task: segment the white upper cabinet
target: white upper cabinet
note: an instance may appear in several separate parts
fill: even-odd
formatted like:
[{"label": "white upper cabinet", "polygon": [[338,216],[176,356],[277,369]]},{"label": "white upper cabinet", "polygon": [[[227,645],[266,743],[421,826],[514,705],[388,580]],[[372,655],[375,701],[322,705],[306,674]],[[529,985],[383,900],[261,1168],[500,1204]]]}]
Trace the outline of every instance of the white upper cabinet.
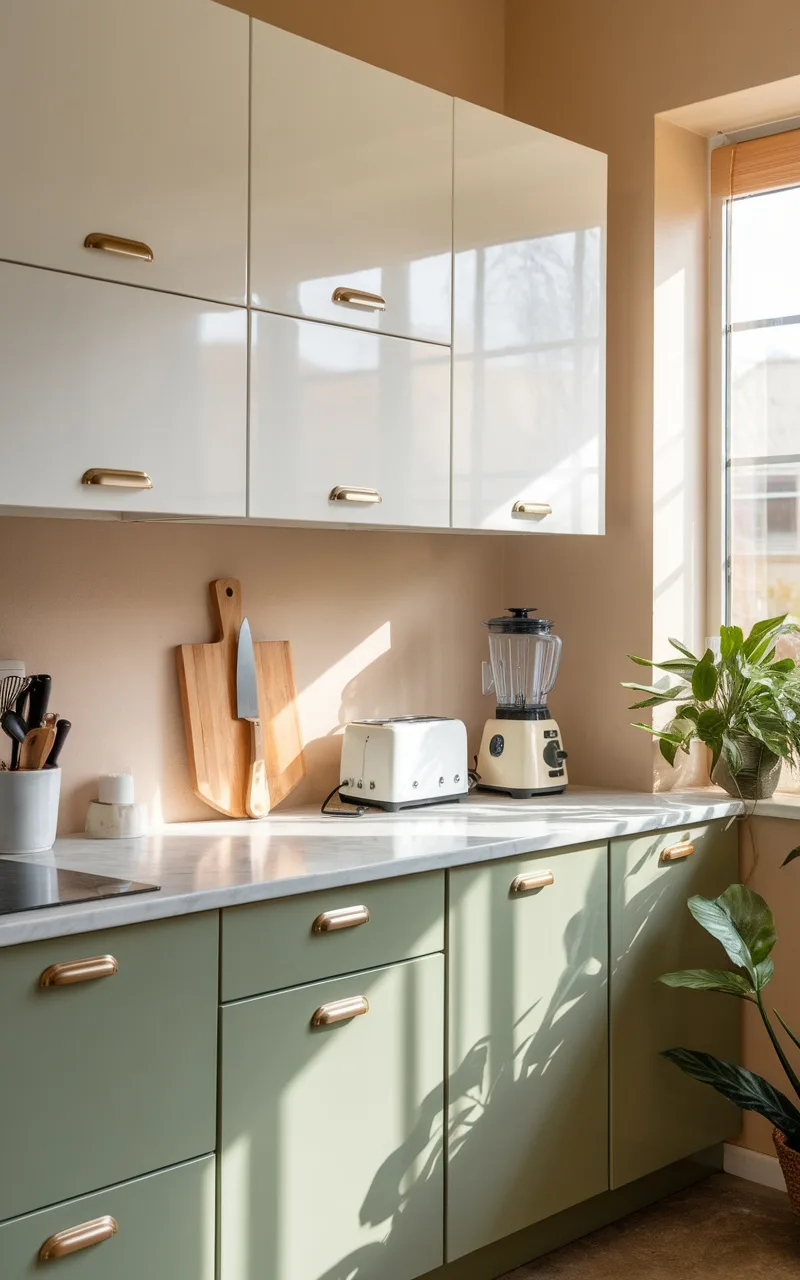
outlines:
[{"label": "white upper cabinet", "polygon": [[596,534],[604,529],[606,156],[466,102],[455,103],[453,410],[453,526],[458,528]]},{"label": "white upper cabinet", "polygon": [[[249,19],[209,0],[3,0],[0,24],[0,147],[3,193],[0,202],[0,258],[227,302],[246,301]],[[95,236],[94,247],[85,247],[85,238]]]},{"label": "white upper cabinet", "polygon": [[400,526],[446,527],[449,523],[450,405],[450,353],[449,348],[320,323],[252,312],[250,432],[250,516],[280,520]]},{"label": "white upper cabinet", "polygon": [[247,313],[244,309],[0,262],[0,440],[4,449],[0,475],[0,506],[97,512],[124,511],[140,515],[169,513],[202,516],[244,516],[246,512],[246,469]]},{"label": "white upper cabinet", "polygon": [[452,219],[452,98],[260,22],[253,21],[250,303],[261,309],[441,343],[450,343]]}]

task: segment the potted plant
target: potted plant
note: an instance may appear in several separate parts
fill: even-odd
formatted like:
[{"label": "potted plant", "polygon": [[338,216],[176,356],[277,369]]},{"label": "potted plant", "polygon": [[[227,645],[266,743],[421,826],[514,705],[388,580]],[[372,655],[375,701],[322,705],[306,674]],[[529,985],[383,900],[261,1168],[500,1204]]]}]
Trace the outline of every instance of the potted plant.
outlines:
[{"label": "potted plant", "polygon": [[[697,922],[720,942],[737,970],[686,970],[664,974],[659,981],[668,986],[722,993],[755,1004],[796,1099],[791,1099],[762,1077],[738,1065],[723,1061],[710,1054],[685,1048],[672,1048],[662,1054],[694,1079],[711,1086],[742,1109],[760,1113],[774,1126],[773,1139],[794,1210],[800,1215],[800,1089],[800,1080],[764,1006],[763,993],[774,972],[771,954],[777,938],[773,914],[764,899],[744,885],[733,884],[715,901],[698,896],[689,899],[688,907]],[[794,1047],[800,1049],[800,1040],[775,1009],[775,1018]],[[785,861],[798,856],[798,848]]]},{"label": "potted plant", "polygon": [[792,658],[775,659],[776,642],[781,635],[800,630],[784,616],[755,623],[746,639],[739,626],[721,626],[718,658],[709,647],[699,659],[680,641],[669,639],[679,656],[660,662],[629,655],[634,663],[664,671],[679,682],[666,687],[624,681],[623,687],[647,695],[632,705],[631,710],[676,702],[676,714],[662,731],[640,722],[635,725],[658,739],[662,755],[673,766],[678,750],[688,753],[692,740],[699,740],[711,748],[711,779],[731,794],[742,799],[759,799],[772,795],[778,783],[782,760],[794,766],[800,763],[800,674]]}]

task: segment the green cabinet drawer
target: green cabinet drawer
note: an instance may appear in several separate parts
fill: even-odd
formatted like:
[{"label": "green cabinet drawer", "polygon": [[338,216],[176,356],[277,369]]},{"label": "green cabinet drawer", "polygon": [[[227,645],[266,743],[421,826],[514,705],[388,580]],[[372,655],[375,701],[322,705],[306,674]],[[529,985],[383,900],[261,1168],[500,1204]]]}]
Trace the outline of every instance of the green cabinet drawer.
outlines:
[{"label": "green cabinet drawer", "polygon": [[449,877],[449,1096],[447,1260],[452,1261],[608,1189],[607,843],[454,870]]},{"label": "green cabinet drawer", "polygon": [[[320,1280],[324,1277],[374,1276],[384,1280],[411,1280],[442,1265],[444,1208],[442,1154],[444,1025],[444,957],[432,956],[225,1006],[221,1012],[220,1280]],[[365,997],[369,1012],[314,1027],[311,1023],[317,1009]]]},{"label": "green cabinet drawer", "polygon": [[0,1274],[4,1280],[29,1280],[51,1276],[56,1280],[159,1280],[214,1280],[215,1225],[215,1180],[213,1155],[201,1159],[0,1224]]},{"label": "green cabinet drawer", "polygon": [[225,909],[222,913],[221,968],[221,999],[229,1001],[440,951],[444,945],[444,873],[434,873],[380,881]]},{"label": "green cabinet drawer", "polygon": [[[208,913],[39,942],[0,951],[0,1221],[80,1195],[215,1149],[218,915]],[[52,967],[104,955],[113,957],[118,971],[111,976],[97,976],[64,985],[40,986],[41,975]],[[75,978],[75,972],[57,970],[57,977]]]},{"label": "green cabinet drawer", "polygon": [[[740,1052],[740,1002],[717,994],[670,989],[656,982],[661,974],[678,969],[727,967],[722,948],[696,923],[687,908],[687,899],[696,893],[713,899],[739,878],[737,825],[719,822],[611,842],[610,918],[611,970],[611,1183],[615,1188],[738,1133],[740,1113],[712,1089],[693,1081],[659,1054],[664,1048],[685,1047],[707,1051],[727,1060],[738,1060]],[[688,841],[694,852],[675,861],[664,859],[664,852]]]}]

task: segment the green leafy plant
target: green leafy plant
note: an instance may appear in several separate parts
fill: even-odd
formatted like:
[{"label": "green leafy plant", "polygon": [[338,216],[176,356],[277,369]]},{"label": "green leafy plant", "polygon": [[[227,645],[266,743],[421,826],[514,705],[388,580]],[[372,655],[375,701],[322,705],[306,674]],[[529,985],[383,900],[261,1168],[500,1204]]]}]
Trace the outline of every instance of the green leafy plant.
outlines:
[{"label": "green leafy plant", "polygon": [[[800,1081],[765,1007],[763,993],[773,975],[774,967],[771,954],[777,938],[773,915],[764,898],[742,884],[733,884],[716,900],[696,896],[689,899],[688,907],[697,922],[722,944],[730,960],[739,971],[696,969],[667,973],[658,980],[668,986],[716,992],[756,1004],[782,1068],[800,1104]],[[710,1054],[684,1048],[664,1050],[663,1055],[692,1077],[711,1086],[739,1107],[759,1113],[784,1134],[789,1147],[800,1153],[800,1109],[796,1103],[762,1077],[738,1065],[723,1061]],[[775,1018],[794,1047],[800,1049],[800,1040],[777,1011],[773,1010]]]},{"label": "green leafy plant", "polygon": [[771,754],[796,766],[800,763],[800,675],[793,658],[775,659],[777,637],[800,629],[784,615],[756,623],[746,638],[739,626],[721,626],[718,659],[710,648],[699,658],[678,640],[670,639],[670,643],[680,656],[660,662],[629,655],[633,662],[665,672],[677,682],[666,687],[625,681],[622,687],[647,695],[631,705],[633,710],[676,702],[676,714],[662,731],[640,722],[635,725],[658,739],[662,755],[673,766],[678,750],[688,754],[691,742],[697,738],[712,750],[712,770],[722,756],[733,778],[745,768],[744,745],[753,740]]}]

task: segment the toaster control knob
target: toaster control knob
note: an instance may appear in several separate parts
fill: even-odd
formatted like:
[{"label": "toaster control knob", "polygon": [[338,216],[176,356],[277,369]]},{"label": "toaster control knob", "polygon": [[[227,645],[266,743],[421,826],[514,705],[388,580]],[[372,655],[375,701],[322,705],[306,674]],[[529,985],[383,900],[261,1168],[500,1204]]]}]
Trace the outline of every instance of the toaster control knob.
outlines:
[{"label": "toaster control knob", "polygon": [[413,781],[412,786],[414,789],[418,788],[419,783],[417,782],[419,781]]},{"label": "toaster control knob", "polygon": [[356,785],[357,785],[357,789],[362,789],[363,787],[363,780],[359,779]]},{"label": "toaster control knob", "polygon": [[460,776],[461,775],[458,774],[454,775],[454,783],[458,784],[460,781]]},{"label": "toaster control knob", "polygon": [[374,781],[370,781],[369,786],[370,790],[373,791],[375,790],[375,785],[376,785]]},{"label": "toaster control knob", "polygon": [[440,777],[439,780],[439,785],[440,787],[444,785],[444,777]]}]

